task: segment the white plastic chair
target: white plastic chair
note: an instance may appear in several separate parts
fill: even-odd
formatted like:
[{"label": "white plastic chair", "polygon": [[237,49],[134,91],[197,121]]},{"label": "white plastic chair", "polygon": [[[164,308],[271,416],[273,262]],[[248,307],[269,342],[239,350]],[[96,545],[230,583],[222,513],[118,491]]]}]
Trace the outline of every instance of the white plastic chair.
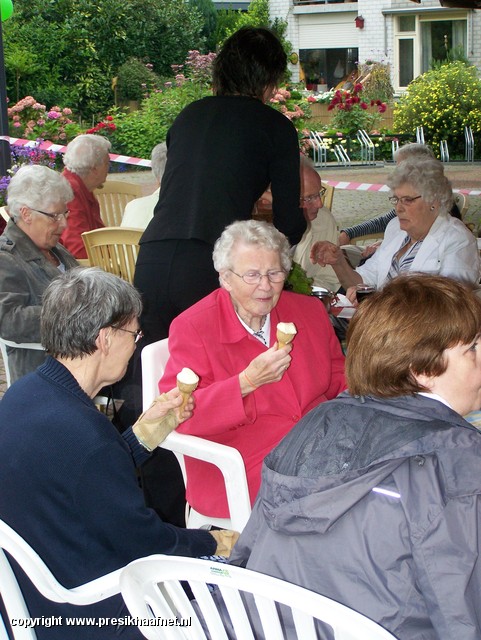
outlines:
[{"label": "white plastic chair", "polygon": [[[218,585],[225,606],[224,621],[228,612],[236,638],[243,640],[278,640],[286,637],[282,631],[277,603],[283,604],[284,621],[289,622],[289,639],[314,640],[318,638],[315,628],[315,620],[320,620],[331,627],[336,640],[394,640],[394,636],[371,620],[347,607],[319,594],[276,578],[238,567],[197,559],[156,555],[131,562],[121,573],[120,582],[122,595],[131,615],[145,621],[161,618],[167,620],[191,620],[191,626],[151,626],[147,624],[138,627],[141,633],[150,640],[167,640],[171,639],[200,640],[208,637],[214,640],[227,640],[225,625],[208,586],[213,584]],[[179,581],[188,582],[209,632],[209,637],[203,629],[197,612]],[[250,622],[256,609],[260,620],[254,630]],[[241,597],[241,592],[255,596],[247,599]],[[261,637],[259,623],[263,632]]]},{"label": "white plastic chair", "polygon": [[[85,584],[71,589],[64,588],[55,578],[43,561],[24,539],[2,520],[0,520],[0,594],[5,606],[9,619],[27,619],[31,617],[14,573],[3,550],[7,551],[16,561],[40,593],[46,598],[57,603],[70,603],[76,605],[87,605],[101,601],[119,593],[120,589],[119,580],[121,568]],[[15,640],[36,640],[37,636],[34,629],[16,626],[11,629]],[[2,623],[0,619],[0,638],[2,638]]]},{"label": "white plastic chair", "polygon": [[[187,476],[183,457],[185,455],[208,462],[218,467],[224,476],[230,519],[216,518],[212,517],[207,514],[201,514],[190,507],[187,518],[187,527],[192,528],[197,528],[206,524],[212,524],[220,527],[242,531],[250,515],[251,508],[244,463],[241,455],[236,449],[198,437],[180,433],[173,431],[160,446],[173,452],[179,460],[185,482],[187,482]],[[148,345],[143,349],[141,354],[143,407],[145,411],[159,394],[158,382],[162,376],[169,356],[168,339],[164,339]]]},{"label": "white plastic chair", "polygon": [[44,350],[44,347],[39,343],[18,343],[4,339],[0,337],[0,350],[3,360],[5,369],[7,388],[11,385],[11,377],[8,359],[7,347],[11,347],[21,349],[25,349]]}]

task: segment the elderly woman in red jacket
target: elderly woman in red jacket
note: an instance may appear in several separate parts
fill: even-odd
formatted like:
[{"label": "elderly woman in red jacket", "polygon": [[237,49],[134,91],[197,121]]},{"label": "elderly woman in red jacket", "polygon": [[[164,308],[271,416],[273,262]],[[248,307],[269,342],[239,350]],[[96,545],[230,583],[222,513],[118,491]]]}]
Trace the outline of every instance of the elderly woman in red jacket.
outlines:
[{"label": "elderly woman in red jacket", "polygon": [[[168,389],[175,385],[176,374],[184,367],[189,367],[199,376],[200,382],[195,394],[197,408],[194,417],[178,430],[237,448],[244,459],[251,500],[255,500],[260,484],[260,472],[263,459],[301,417],[321,402],[335,397],[345,388],[344,357],[323,304],[316,298],[285,291],[283,286],[291,265],[290,248],[286,237],[267,223],[251,220],[236,222],[228,226],[216,243],[213,254],[214,265],[219,274],[221,287],[198,302],[175,319],[170,328],[169,342],[170,358],[158,388]],[[221,474],[214,467],[196,460],[188,459],[187,501],[196,511],[220,518],[228,517],[227,503]],[[276,328],[279,322],[293,322],[298,330],[293,343],[284,348],[277,347]]]}]

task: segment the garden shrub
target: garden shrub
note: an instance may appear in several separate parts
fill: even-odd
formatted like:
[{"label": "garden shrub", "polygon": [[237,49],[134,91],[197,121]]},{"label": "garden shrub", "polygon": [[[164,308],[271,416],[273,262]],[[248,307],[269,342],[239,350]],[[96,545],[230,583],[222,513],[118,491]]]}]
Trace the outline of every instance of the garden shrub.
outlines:
[{"label": "garden shrub", "polygon": [[117,75],[117,90],[119,99],[124,102],[129,101],[139,101],[145,97],[146,93],[149,93],[159,86],[160,82],[159,77],[153,72],[151,64],[143,62],[136,58],[129,58],[126,62],[119,67]]},{"label": "garden shrub", "polygon": [[168,86],[161,90],[156,91],[150,96],[142,101],[139,110],[132,113],[117,113],[115,117],[116,128],[112,135],[113,148],[114,152],[142,158],[149,158],[153,147],[166,139],[167,132],[176,117],[185,106],[198,99],[211,94],[211,91],[189,80],[185,80],[180,86],[176,86],[171,82],[166,83]]},{"label": "garden shrub", "polygon": [[476,68],[459,61],[453,61],[423,74],[411,82],[405,94],[401,97],[394,110],[394,129],[400,133],[413,133],[418,126],[422,126],[426,143],[431,144],[437,154],[441,140],[447,140],[451,158],[464,157],[465,143],[464,132],[465,126],[471,126],[474,135],[481,133],[481,83]]}]

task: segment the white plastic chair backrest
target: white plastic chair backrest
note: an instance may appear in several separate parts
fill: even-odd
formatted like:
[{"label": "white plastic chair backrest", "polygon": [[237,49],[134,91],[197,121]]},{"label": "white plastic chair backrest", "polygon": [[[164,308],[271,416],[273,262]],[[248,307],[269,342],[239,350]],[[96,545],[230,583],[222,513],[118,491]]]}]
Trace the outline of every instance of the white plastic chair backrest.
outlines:
[{"label": "white plastic chair backrest", "polygon": [[11,385],[11,377],[8,359],[7,346],[10,347],[25,349],[44,350],[44,347],[39,343],[18,343],[4,339],[0,337],[0,350],[3,360],[5,369],[7,388]]},{"label": "white plastic chair backrest", "polygon": [[6,206],[2,206],[1,208],[0,206],[0,214],[3,219],[7,222],[10,220],[10,216],[6,208]]},{"label": "white plastic chair backrest", "polygon": [[[186,525],[191,528],[196,528],[206,524],[211,524],[222,527],[242,531],[250,515],[251,508],[244,463],[241,455],[236,449],[198,437],[180,433],[173,431],[160,446],[175,453],[179,461],[186,483],[186,472],[183,457],[185,455],[208,462],[218,467],[223,475],[225,483],[230,515],[230,519],[215,518],[206,514],[201,514],[191,508]],[[158,394],[158,382],[162,376],[169,356],[168,339],[164,339],[153,343],[143,348],[141,356],[142,378],[143,410],[147,409]]]},{"label": "white plastic chair backrest", "polygon": [[[7,611],[10,618],[30,618],[29,612],[15,576],[3,550],[7,551],[16,561],[37,589],[45,598],[58,603],[70,603],[76,605],[86,605],[99,602],[120,592],[119,580],[121,569],[112,572],[90,582],[68,590],[59,583],[39,556],[26,541],[1,519],[0,521],[0,593]],[[18,626],[13,629],[15,640],[33,640],[37,637],[33,630]]]},{"label": "white plastic chair backrest", "polygon": [[[198,614],[179,581],[188,582],[209,632],[211,640],[227,640],[225,626],[208,585],[217,584],[237,638],[241,640],[254,640],[259,637],[259,627],[254,631],[249,620],[257,608],[265,640],[278,640],[284,636],[276,602],[285,605],[284,612],[292,612],[293,627],[289,637],[301,640],[314,640],[318,638],[315,627],[315,620],[323,621],[333,629],[335,640],[393,640],[394,636],[371,620],[353,610],[326,597],[283,580],[238,567],[198,559],[170,556],[155,555],[131,562],[121,573],[120,582],[122,595],[131,615],[142,620],[155,618],[191,620],[191,626],[156,627],[145,624],[138,628],[148,640],[163,640],[184,638],[190,640],[206,638]],[[253,594],[253,598],[243,599],[240,592]]]}]

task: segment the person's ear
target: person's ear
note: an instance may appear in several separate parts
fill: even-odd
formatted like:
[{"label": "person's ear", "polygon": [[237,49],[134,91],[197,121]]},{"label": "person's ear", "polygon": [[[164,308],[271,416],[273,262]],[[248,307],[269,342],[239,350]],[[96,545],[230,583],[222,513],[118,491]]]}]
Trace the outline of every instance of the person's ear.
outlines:
[{"label": "person's ear", "polygon": [[26,224],[31,224],[33,217],[32,210],[28,207],[24,205],[20,208],[20,219]]},{"label": "person's ear", "polygon": [[108,355],[111,346],[112,334],[112,327],[104,327],[100,329],[100,330],[98,335],[96,339],[96,346],[99,351],[103,354]]},{"label": "person's ear", "polygon": [[411,371],[412,375],[420,386],[430,392],[432,391],[433,385],[433,377],[424,373],[420,374],[417,374]]},{"label": "person's ear", "polygon": [[221,287],[225,289],[229,292],[233,289],[229,282],[229,276],[226,274],[230,273],[226,271],[220,273],[220,283]]}]

